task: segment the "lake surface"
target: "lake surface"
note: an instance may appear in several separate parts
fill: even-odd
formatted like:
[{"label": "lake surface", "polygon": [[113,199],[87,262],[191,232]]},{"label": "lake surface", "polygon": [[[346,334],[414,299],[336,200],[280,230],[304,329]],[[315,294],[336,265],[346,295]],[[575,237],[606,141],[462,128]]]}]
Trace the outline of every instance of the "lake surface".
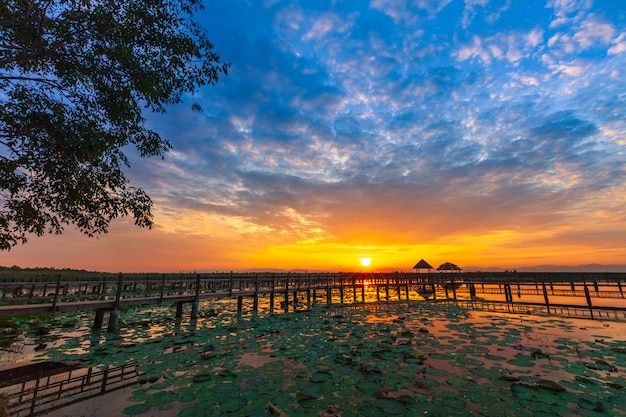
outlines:
[{"label": "lake surface", "polygon": [[119,333],[92,332],[93,313],[62,314],[45,321],[25,321],[19,324],[24,333],[0,353],[0,371],[32,363],[72,366],[71,370],[49,369],[48,376],[1,388],[0,392],[10,396],[13,403],[22,395],[22,406],[15,417],[47,410],[49,416],[195,416],[218,415],[245,416],[365,416],[397,415],[464,416],[468,414],[490,416],[544,415],[549,416],[617,416],[626,414],[626,323],[513,314],[498,314],[464,310],[454,305],[424,301],[361,304],[342,308],[319,305],[296,312],[272,314],[262,301],[259,312],[237,314],[234,301],[201,302],[198,320],[174,320],[174,305],[130,309],[122,312]]}]

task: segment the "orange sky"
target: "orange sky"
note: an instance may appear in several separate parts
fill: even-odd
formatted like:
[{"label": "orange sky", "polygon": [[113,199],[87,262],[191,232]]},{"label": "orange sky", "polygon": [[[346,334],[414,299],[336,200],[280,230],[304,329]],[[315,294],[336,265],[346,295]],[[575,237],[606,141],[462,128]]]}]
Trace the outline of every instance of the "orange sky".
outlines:
[{"label": "orange sky", "polygon": [[608,231],[596,241],[576,232],[558,230],[521,232],[505,231],[483,235],[464,236],[451,233],[443,233],[441,238],[435,235],[418,243],[373,228],[343,231],[348,237],[327,238],[325,233],[284,236],[233,220],[223,219],[214,225],[209,219],[188,221],[183,228],[178,220],[169,225],[157,214],[157,227],[152,230],[139,229],[125,221],[116,221],[109,234],[97,238],[88,238],[72,230],[61,236],[47,236],[31,239],[28,244],[0,254],[0,265],[6,266],[71,268],[112,272],[136,272],[221,271],[276,268],[333,271],[361,271],[360,259],[367,256],[373,260],[370,269],[379,271],[408,270],[422,257],[434,266],[450,260],[465,269],[497,267],[507,269],[538,265],[575,265],[591,263],[608,264],[626,264],[626,250],[616,248],[620,238]]}]

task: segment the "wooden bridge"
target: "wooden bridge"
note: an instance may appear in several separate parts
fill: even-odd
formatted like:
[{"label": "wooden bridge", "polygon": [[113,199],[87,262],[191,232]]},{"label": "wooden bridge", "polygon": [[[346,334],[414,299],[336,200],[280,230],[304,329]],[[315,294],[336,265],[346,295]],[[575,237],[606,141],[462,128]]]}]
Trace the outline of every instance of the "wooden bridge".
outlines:
[{"label": "wooden bridge", "polygon": [[30,416],[45,415],[55,410],[59,409],[142,382],[142,373],[135,363],[119,366],[92,368],[83,368],[81,364],[67,364],[48,362],[26,365],[21,367],[0,371],[0,387],[5,391],[9,404],[11,415]]},{"label": "wooden bridge", "polygon": [[[516,311],[510,306],[526,304],[544,307],[547,314],[554,314],[555,308],[584,309],[593,319],[595,311],[623,312],[626,308],[623,302],[626,274],[606,273],[403,273],[223,273],[197,274],[65,274],[61,272],[55,276],[0,276],[0,315],[9,315],[86,310],[95,310],[94,328],[102,328],[105,314],[109,313],[108,331],[116,331],[121,307],[162,303],[176,303],[176,317],[182,317],[184,304],[191,304],[191,318],[197,318],[199,301],[206,299],[236,298],[238,311],[242,310],[244,298],[252,300],[252,310],[258,310],[260,297],[268,297],[270,309],[274,309],[276,297],[286,311],[292,305],[295,311],[299,305],[323,302],[327,304],[361,303],[400,300],[454,300],[478,308],[489,305]],[[581,299],[580,303],[554,303],[554,297],[566,297]],[[522,301],[522,296],[540,296],[542,300]],[[596,303],[599,299],[612,299],[614,304]],[[615,314],[616,319],[624,319],[622,314]]]}]

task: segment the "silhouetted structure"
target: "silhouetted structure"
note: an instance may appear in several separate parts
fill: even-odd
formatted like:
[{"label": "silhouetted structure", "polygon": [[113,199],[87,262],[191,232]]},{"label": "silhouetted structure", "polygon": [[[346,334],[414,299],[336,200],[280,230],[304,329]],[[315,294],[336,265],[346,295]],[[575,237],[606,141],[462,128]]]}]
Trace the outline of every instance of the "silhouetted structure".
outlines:
[{"label": "silhouetted structure", "polygon": [[422,259],[412,268],[417,270],[415,271],[419,273],[421,272],[420,269],[426,269],[429,274],[433,268],[430,264],[429,264],[423,259]]},{"label": "silhouetted structure", "polygon": [[440,265],[437,269],[437,271],[444,272],[460,272],[461,268],[454,264],[449,262]]}]

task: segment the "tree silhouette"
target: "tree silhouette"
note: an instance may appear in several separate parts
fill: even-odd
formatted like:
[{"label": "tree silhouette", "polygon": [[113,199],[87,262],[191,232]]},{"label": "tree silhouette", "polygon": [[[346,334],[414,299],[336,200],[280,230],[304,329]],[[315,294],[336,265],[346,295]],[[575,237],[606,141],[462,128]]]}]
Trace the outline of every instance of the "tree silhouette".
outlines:
[{"label": "tree silhouette", "polygon": [[[165,106],[181,102],[184,95],[208,84],[214,85],[230,66],[221,60],[200,24],[193,19],[193,14],[203,7],[200,0],[3,0],[0,5],[0,250],[7,250],[19,243],[26,243],[29,234],[62,233],[64,225],[72,224],[89,236],[107,232],[110,221],[120,216],[132,215],[138,226],[149,227],[153,224],[152,201],[142,189],[131,186],[122,171],[130,164],[122,149],[129,144],[135,146],[142,157],[163,156],[170,148],[170,143],[145,126],[144,111],[165,112]],[[193,104],[192,109],[199,110],[198,104]]]}]

